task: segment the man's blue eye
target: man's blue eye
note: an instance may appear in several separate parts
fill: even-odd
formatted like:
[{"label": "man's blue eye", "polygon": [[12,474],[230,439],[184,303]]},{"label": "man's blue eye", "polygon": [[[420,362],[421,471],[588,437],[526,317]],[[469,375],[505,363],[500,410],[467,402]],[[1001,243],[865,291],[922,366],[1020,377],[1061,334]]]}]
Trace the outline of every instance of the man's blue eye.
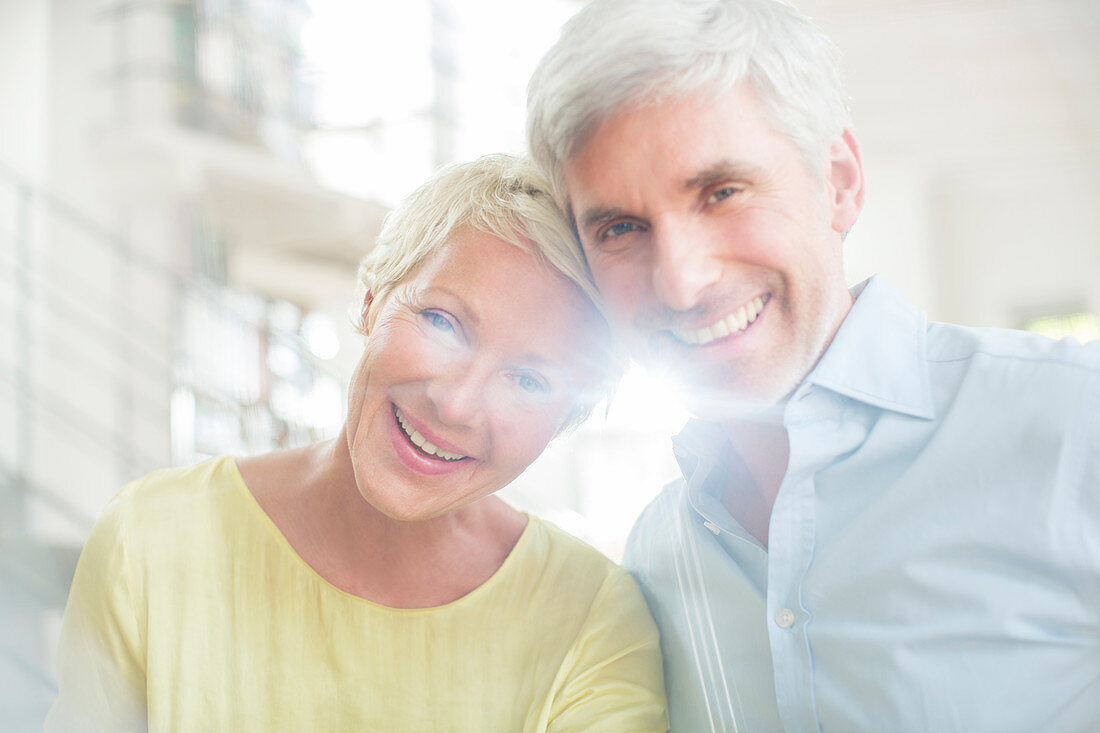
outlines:
[{"label": "man's blue eye", "polygon": [[734,187],[724,187],[717,190],[709,197],[710,202],[715,203],[725,199],[737,193],[738,189]]},{"label": "man's blue eye", "polygon": [[453,333],[455,329],[452,323],[444,316],[438,312],[430,311],[425,311],[422,316],[428,321],[429,325],[438,330],[449,333]]},{"label": "man's blue eye", "polygon": [[611,236],[620,236],[628,233],[634,230],[635,226],[634,222],[617,222],[607,229],[607,234]]}]

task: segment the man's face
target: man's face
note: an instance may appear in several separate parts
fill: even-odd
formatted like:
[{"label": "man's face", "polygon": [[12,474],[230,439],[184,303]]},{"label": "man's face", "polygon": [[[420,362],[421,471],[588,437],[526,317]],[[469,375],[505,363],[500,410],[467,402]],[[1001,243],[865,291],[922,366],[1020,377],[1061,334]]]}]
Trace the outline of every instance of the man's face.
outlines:
[{"label": "man's face", "polygon": [[851,305],[841,260],[841,233],[853,224],[859,206],[844,205],[843,187],[862,180],[855,143],[846,132],[812,172],[793,143],[768,128],[753,90],[745,84],[717,99],[694,97],[649,107],[624,109],[600,125],[564,170],[571,208],[588,261],[617,326],[630,332],[640,355],[669,364],[683,381],[690,408],[699,415],[720,418],[745,410],[754,411],[785,399],[819,359]]}]

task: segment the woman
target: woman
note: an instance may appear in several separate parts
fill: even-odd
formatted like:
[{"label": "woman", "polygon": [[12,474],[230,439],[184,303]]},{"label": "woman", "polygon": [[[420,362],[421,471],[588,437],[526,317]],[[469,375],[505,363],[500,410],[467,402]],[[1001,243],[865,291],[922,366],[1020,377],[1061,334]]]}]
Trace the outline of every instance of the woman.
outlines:
[{"label": "woman", "polygon": [[219,458],[194,467],[157,472],[124,488],[97,523],[79,562],[63,624],[59,663],[60,696],[46,724],[52,730],[151,728],[156,730],[585,731],[665,731],[664,704],[657,634],[633,579],[595,551],[543,521],[520,513],[493,495],[535,459],[553,436],[582,419],[611,382],[605,324],[585,292],[590,286],[566,225],[529,164],[499,155],[443,171],[395,210],[361,269],[357,317],[365,334],[365,351],[351,381],[346,426],[334,441],[248,459]]}]

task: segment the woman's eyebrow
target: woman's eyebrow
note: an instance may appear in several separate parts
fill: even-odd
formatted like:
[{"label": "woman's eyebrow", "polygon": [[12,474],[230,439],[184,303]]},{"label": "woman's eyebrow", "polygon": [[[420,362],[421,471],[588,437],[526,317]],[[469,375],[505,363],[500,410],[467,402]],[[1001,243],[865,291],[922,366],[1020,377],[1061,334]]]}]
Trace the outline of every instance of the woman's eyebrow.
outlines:
[{"label": "woman's eyebrow", "polygon": [[440,295],[444,296],[451,301],[452,308],[458,311],[456,315],[460,316],[462,320],[472,326],[476,326],[480,324],[480,320],[477,313],[466,300],[462,296],[446,287],[432,284],[422,289],[417,293],[421,301],[425,295]]},{"label": "woman's eyebrow", "polygon": [[516,363],[525,367],[549,373],[563,373],[568,370],[570,359],[567,357],[560,359],[531,352],[522,355],[516,362]]}]

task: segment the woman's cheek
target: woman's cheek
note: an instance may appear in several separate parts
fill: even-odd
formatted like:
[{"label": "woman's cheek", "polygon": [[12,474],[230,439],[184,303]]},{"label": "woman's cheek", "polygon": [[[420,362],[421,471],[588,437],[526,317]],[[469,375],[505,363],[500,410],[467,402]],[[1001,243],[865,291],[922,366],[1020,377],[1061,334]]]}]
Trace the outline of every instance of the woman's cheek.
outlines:
[{"label": "woman's cheek", "polygon": [[429,365],[438,364],[443,356],[414,324],[400,324],[391,328],[385,343],[379,351],[379,362],[398,379],[414,377],[426,371]]},{"label": "woman's cheek", "polygon": [[538,404],[513,404],[508,425],[503,434],[514,435],[517,443],[522,443],[526,453],[539,454],[554,436],[565,419],[566,409],[559,401]]}]

